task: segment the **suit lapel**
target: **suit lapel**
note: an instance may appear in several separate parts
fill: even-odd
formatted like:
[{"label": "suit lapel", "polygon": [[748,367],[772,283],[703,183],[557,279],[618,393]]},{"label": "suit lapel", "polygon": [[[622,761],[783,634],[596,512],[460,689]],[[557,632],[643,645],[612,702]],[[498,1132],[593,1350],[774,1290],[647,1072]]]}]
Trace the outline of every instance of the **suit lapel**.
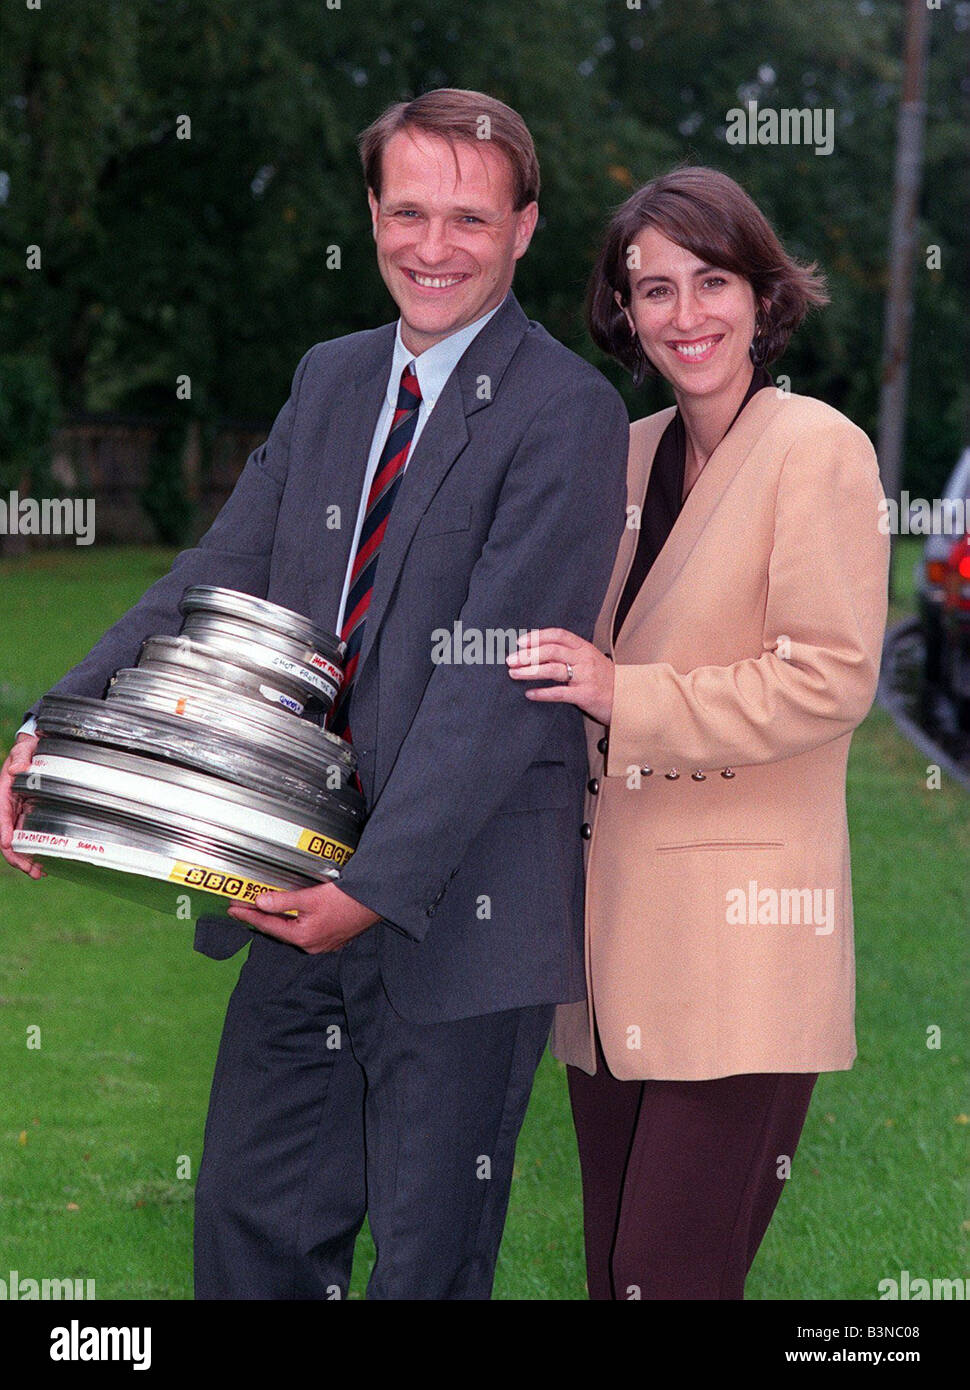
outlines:
[{"label": "suit lapel", "polygon": [[[711,455],[683,505],[667,539],[632,603],[617,638],[616,651],[621,653],[637,628],[669,588],[687,561],[727,488],[778,411],[784,407],[785,399],[775,389],[765,388],[752,397],[737,421]],[[643,486],[637,497],[641,505],[645,495],[649,472],[661,433],[661,428],[652,442],[649,464],[644,471]],[[613,599],[610,621],[610,631],[622,588],[622,582]],[[635,538],[629,548],[623,583],[633,561]]]},{"label": "suit lapel", "polygon": [[[527,328],[528,320],[511,292],[490,321],[478,333],[457,364],[436,403],[410,458],[387,524],[366,621],[357,670],[357,681],[372,651],[415,530],[445,476],[468,443],[467,417],[491,403],[506,369]],[[483,381],[488,383],[488,391],[481,390]]]},{"label": "suit lapel", "polygon": [[[365,624],[356,677],[358,683],[379,632],[415,530],[445,476],[469,441],[467,418],[492,403],[505,371],[530,323],[511,291],[490,321],[473,339],[443,389],[410,457],[386,527]],[[326,506],[335,501],[341,505],[341,517],[356,518],[370,446],[380,412],[393,353],[394,331],[390,325],[374,361],[374,349],[354,373],[355,381],[332,410],[325,441],[326,457],[348,460],[328,498],[319,500],[308,521],[310,546],[326,522]],[[318,577],[313,611],[326,611],[335,619],[352,540],[353,525],[343,527],[344,543],[339,566]]]},{"label": "suit lapel", "polygon": [[[319,563],[306,565],[305,574],[309,615],[330,629],[334,629],[350,551],[371,442],[382,407],[392,356],[395,330],[393,324],[384,326],[365,346],[342,382],[334,391],[334,398],[321,403],[325,412],[320,428],[320,466],[316,476],[320,480],[308,502],[305,521],[306,530],[305,555],[322,557]],[[340,527],[336,532],[328,526],[332,507],[339,508]],[[329,552],[328,562],[321,560],[325,551]]]}]

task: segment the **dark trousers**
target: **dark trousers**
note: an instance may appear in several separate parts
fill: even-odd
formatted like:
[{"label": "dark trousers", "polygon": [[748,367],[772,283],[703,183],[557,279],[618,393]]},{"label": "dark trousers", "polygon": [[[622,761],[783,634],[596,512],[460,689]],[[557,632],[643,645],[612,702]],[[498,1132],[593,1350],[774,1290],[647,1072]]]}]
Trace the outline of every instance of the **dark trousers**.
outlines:
[{"label": "dark trousers", "polygon": [[195,1256],[197,1299],[335,1299],[347,1295],[356,1236],[367,1213],[378,1254],[366,1294],[377,1299],[488,1299],[507,1208],[516,1140],[551,1023],[553,1005],[507,1011],[446,1023],[424,1025],[406,1022],[392,1010],[380,980],[376,932],[370,929],[336,953],[309,955],[267,936],[255,936],[228,1009],[214,1077],[196,1194]]},{"label": "dark trousers", "polygon": [[749,1073],[702,1081],[618,1081],[608,1070],[597,1039],[597,1074],[592,1077],[571,1065],[567,1071],[582,1174],[588,1288],[590,1300],[742,1300],[744,1282],[779,1199],[801,1132],[817,1074]]}]

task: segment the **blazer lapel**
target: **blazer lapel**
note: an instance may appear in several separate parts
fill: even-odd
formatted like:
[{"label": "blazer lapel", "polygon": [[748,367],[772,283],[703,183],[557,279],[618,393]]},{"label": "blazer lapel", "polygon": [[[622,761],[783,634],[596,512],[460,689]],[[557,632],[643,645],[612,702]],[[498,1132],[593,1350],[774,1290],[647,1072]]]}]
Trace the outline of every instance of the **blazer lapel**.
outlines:
[{"label": "blazer lapel", "polygon": [[[784,408],[785,398],[774,389],[764,388],[751,399],[736,423],[713,452],[686,499],[667,540],[633,601],[617,637],[616,650],[621,651],[624,644],[668,589],[685,564],[725,491],[778,411]],[[622,588],[622,583],[614,596],[610,619],[610,631]],[[633,540],[624,571],[624,582],[632,561],[636,544]],[[639,498],[642,505],[649,475],[648,466]],[[659,431],[650,455],[651,464],[661,435]]]},{"label": "blazer lapel", "polygon": [[[323,402],[327,417],[321,422],[320,481],[309,500],[306,513],[305,555],[322,557],[320,563],[306,565],[305,576],[309,616],[334,631],[350,552],[372,438],[382,408],[393,351],[395,327],[388,324],[366,343],[334,400]],[[335,533],[328,525],[332,507],[339,507],[340,529]],[[326,564],[321,562],[325,550],[331,557]]]},{"label": "blazer lapel", "polygon": [[[670,407],[653,416],[636,439],[631,441],[627,483],[628,487],[627,506],[642,508],[659,440],[675,412],[675,407]],[[605,652],[613,653],[612,634],[616,611],[636,550],[639,528],[627,525],[622,534],[611,578],[594,634],[594,645]]]},{"label": "blazer lapel", "polygon": [[[415,530],[445,476],[468,443],[467,417],[490,404],[529,322],[511,292],[498,310],[467,348],[436,403],[411,456],[388,519],[365,624],[356,677],[358,683],[375,641]],[[489,384],[487,392],[482,389],[482,382]]]}]

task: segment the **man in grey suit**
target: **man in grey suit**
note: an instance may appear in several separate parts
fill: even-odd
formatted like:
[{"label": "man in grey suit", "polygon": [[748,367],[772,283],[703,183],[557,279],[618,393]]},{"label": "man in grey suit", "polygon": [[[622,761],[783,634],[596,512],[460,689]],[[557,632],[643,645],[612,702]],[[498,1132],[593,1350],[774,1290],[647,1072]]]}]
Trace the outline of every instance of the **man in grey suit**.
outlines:
[{"label": "man in grey suit", "polygon": [[[480,93],[444,89],[389,108],[360,140],[380,270],[401,316],[387,326],[314,345],[297,366],[290,397],[212,526],[58,684],[54,691],[99,696],[116,668],[132,664],[146,635],[178,631],[178,600],[190,583],[245,589],[337,629],[348,641],[349,692],[337,714],[356,751],[369,815],[357,850],[338,882],[272,895],[197,922],[196,949],[221,959],[252,943],[230,1003],[215,1072],[196,1196],[196,1293],[203,1298],[321,1299],[346,1296],[356,1235],[367,1214],[378,1252],[367,1293],[370,1298],[468,1299],[489,1298],[511,1181],[515,1144],[556,1003],[584,997],[582,813],[586,765],[582,715],[573,705],[530,702],[507,676],[504,655],[517,634],[555,624],[590,638],[624,524],[627,418],[621,399],[603,377],[526,318],[510,290],[515,264],[527,248],[537,220],[538,167],[528,130],[515,111]],[[31,873],[40,871],[10,849],[11,773],[28,762],[36,741],[28,728],[18,736],[0,785],[4,857]]]}]

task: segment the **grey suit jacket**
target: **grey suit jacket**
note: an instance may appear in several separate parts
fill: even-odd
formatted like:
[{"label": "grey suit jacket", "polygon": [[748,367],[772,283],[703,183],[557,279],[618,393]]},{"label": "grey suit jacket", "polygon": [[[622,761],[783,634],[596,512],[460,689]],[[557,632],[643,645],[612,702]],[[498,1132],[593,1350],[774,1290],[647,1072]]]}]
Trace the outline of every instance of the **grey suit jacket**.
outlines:
[{"label": "grey suit jacket", "polygon": [[[583,715],[572,705],[529,702],[500,659],[487,665],[434,661],[434,630],[467,633],[560,626],[590,639],[624,525],[628,424],[623,400],[600,374],[526,317],[511,293],[464,354],[441,394],[412,454],[388,522],[358,666],[351,725],[369,816],[356,853],[341,874],[341,887],[377,913],[384,986],[395,1009],[410,1020],[431,1022],[584,996],[582,815],[586,764]],[[55,687],[54,692],[100,696],[115,669],[134,664],[146,636],[179,630],[178,600],[190,584],[220,584],[270,599],[331,628],[335,624],[366,462],[390,367],[395,328],[390,325],[314,345],[299,362],[290,394],[265,443],[252,453],[231,496],[209,529]],[[199,918],[195,946],[213,957],[227,957],[251,939],[249,930],[223,915]]]}]

